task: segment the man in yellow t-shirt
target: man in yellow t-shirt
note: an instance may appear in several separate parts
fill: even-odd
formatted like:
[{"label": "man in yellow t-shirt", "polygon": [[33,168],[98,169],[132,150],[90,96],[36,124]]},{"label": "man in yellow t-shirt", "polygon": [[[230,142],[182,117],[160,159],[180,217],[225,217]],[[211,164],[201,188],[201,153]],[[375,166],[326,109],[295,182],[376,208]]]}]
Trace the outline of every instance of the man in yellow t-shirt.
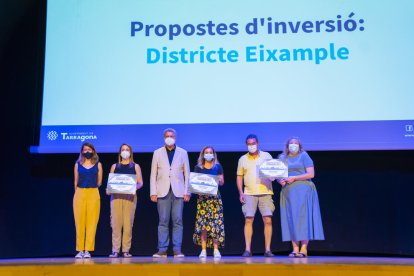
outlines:
[{"label": "man in yellow t-shirt", "polygon": [[265,256],[270,257],[274,256],[271,251],[270,247],[272,234],[272,216],[275,208],[272,197],[273,194],[272,183],[270,179],[259,177],[259,166],[267,160],[272,159],[272,157],[268,152],[260,151],[258,147],[259,143],[257,136],[253,134],[249,134],[246,139],[246,144],[248,148],[248,153],[239,158],[237,172],[237,185],[242,205],[242,210],[245,217],[244,236],[245,234],[245,250],[242,256],[244,257],[248,257],[252,256],[251,249],[251,242],[253,230],[252,227],[255,215],[258,207],[263,219],[264,225],[265,247]]}]

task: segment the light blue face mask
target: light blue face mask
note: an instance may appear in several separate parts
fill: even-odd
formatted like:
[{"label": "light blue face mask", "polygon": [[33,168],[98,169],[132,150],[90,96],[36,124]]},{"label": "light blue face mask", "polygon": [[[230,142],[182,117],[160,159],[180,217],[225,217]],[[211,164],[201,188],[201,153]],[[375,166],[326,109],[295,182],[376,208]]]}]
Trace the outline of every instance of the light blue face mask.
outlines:
[{"label": "light blue face mask", "polygon": [[299,145],[297,144],[290,144],[288,145],[289,151],[289,152],[293,153],[297,153],[299,149]]},{"label": "light blue face mask", "polygon": [[204,159],[209,162],[213,160],[214,158],[214,154],[210,153],[205,153],[204,155]]}]

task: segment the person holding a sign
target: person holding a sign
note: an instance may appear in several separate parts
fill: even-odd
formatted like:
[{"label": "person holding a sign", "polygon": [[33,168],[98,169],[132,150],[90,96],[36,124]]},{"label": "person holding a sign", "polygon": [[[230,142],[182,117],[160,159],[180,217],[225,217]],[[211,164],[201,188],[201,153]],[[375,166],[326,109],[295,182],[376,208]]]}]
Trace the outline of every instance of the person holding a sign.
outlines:
[{"label": "person holding a sign", "polygon": [[287,161],[288,167],[288,178],[279,178],[278,181],[282,187],[280,195],[280,209],[281,217],[282,241],[291,241],[294,250],[289,255],[289,257],[299,257],[301,258],[309,256],[307,251],[309,240],[324,240],[324,236],[317,191],[315,185],[311,180],[315,174],[313,161],[304,149],[298,137],[288,139],[283,152],[278,158]]},{"label": "person holding a sign", "polygon": [[[215,195],[199,194],[197,201],[197,208],[195,228],[195,232],[193,235],[193,240],[195,244],[201,246],[202,250],[199,256],[201,258],[206,258],[207,256],[206,248],[214,248],[213,254],[214,258],[220,258],[221,256],[219,248],[224,246],[225,233],[224,228],[223,206],[220,194],[217,189],[217,194]],[[223,169],[217,158],[217,155],[213,147],[207,146],[201,150],[198,160],[198,164],[194,168],[195,173],[218,176],[218,184],[223,186],[224,180]]]},{"label": "person holding a sign", "polygon": [[91,255],[89,251],[94,251],[96,231],[100,212],[100,197],[98,189],[101,185],[102,181],[102,166],[94,146],[91,143],[85,142],[81,147],[80,153],[74,167],[74,190],[73,207],[76,230],[76,249],[78,252],[74,258],[91,258]]},{"label": "person holding a sign", "polygon": [[269,257],[275,256],[271,253],[272,221],[272,216],[275,208],[272,197],[273,193],[272,182],[269,178],[260,177],[258,167],[265,161],[272,159],[272,157],[268,152],[260,151],[259,148],[259,142],[257,136],[253,134],[249,134],[246,139],[246,144],[248,149],[248,153],[244,155],[239,159],[237,171],[237,187],[239,192],[240,200],[242,204],[242,210],[245,217],[244,235],[245,237],[245,250],[242,256],[244,257],[248,257],[252,256],[251,247],[251,242],[253,231],[253,221],[258,207],[262,217],[264,225],[265,251],[264,256]]},{"label": "person holding a sign", "polygon": [[154,152],[152,161],[150,183],[150,197],[152,202],[156,202],[159,216],[158,235],[158,252],[153,255],[154,258],[167,257],[167,251],[169,244],[169,229],[170,217],[172,221],[172,234],[174,257],[180,258],[185,257],[181,250],[183,231],[183,221],[182,219],[184,202],[190,201],[190,195],[188,191],[189,171],[189,161],[187,151],[177,146],[176,145],[176,131],[170,127],[164,131],[164,139],[165,145]]},{"label": "person holding a sign", "polygon": [[[122,242],[122,256],[128,258],[133,256],[129,252],[131,247],[132,235],[132,231],[137,201],[136,190],[142,188],[143,184],[141,169],[139,165],[134,162],[132,149],[130,145],[126,144],[122,144],[119,150],[117,163],[113,164],[110,171],[111,175],[121,181],[112,181],[115,182],[112,186],[108,180],[107,194],[111,196],[110,202],[111,212],[112,244],[112,253],[109,257],[114,258],[119,257]],[[132,189],[125,189],[130,185]],[[121,186],[117,189],[115,188]]]}]

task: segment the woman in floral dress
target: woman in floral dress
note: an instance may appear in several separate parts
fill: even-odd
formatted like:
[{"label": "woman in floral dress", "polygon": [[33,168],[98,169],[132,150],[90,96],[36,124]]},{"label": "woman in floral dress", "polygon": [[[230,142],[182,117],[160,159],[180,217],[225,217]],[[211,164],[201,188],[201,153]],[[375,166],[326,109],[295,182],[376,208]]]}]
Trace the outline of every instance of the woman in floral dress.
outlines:
[{"label": "woman in floral dress", "polygon": [[[199,195],[197,202],[197,209],[195,227],[195,231],[193,238],[194,243],[201,246],[202,249],[199,258],[207,258],[206,248],[214,248],[214,252],[213,254],[214,258],[220,258],[221,256],[219,249],[220,248],[224,247],[224,243],[225,235],[224,226],[223,207],[220,193],[218,192],[216,196],[206,195]],[[198,161],[198,163],[195,167],[194,172],[213,175],[218,175],[219,179],[219,185],[223,185],[224,183],[223,169],[217,159],[217,155],[213,147],[207,146],[202,149]]]}]

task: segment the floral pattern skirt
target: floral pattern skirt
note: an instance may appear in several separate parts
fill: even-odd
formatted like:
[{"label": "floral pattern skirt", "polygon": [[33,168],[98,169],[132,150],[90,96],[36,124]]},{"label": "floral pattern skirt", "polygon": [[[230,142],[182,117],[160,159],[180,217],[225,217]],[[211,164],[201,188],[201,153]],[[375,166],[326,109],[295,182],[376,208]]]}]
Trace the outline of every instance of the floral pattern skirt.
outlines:
[{"label": "floral pattern skirt", "polygon": [[193,235],[193,240],[196,245],[201,245],[201,235],[203,230],[205,229],[207,234],[207,248],[213,248],[213,240],[217,241],[219,248],[224,246],[225,236],[224,223],[223,208],[222,201],[220,193],[218,193],[217,196],[211,196],[199,195],[197,202],[197,209],[195,227],[195,232]]}]

